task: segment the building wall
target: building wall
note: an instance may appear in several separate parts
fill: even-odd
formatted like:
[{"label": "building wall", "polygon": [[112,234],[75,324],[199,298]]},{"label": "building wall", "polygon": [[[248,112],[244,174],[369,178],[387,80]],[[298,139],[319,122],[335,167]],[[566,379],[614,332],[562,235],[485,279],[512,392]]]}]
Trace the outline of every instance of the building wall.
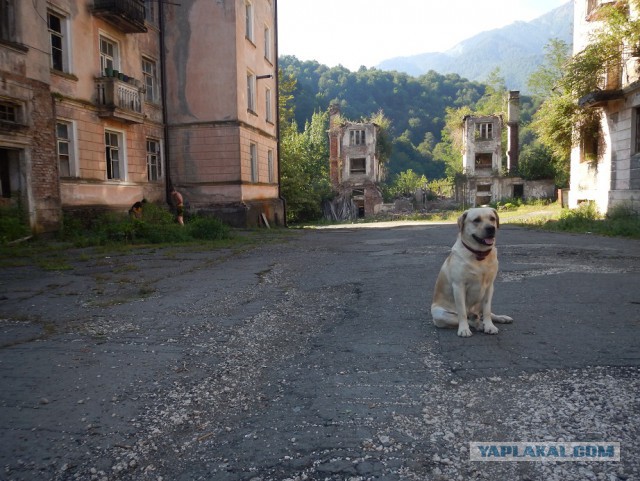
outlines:
[{"label": "building wall", "polygon": [[[465,120],[464,126],[463,155],[463,171],[466,175],[473,176],[491,176],[496,172],[500,171],[502,159],[501,135],[502,123],[501,117],[497,116],[468,116]],[[479,124],[491,124],[493,129],[493,135],[491,139],[484,140],[476,137],[476,126]],[[479,154],[487,154],[491,155],[491,168],[477,168],[476,163],[476,156]]]},{"label": "building wall", "polygon": [[[247,214],[249,224],[259,224],[262,213],[269,212],[271,222],[282,223],[284,219],[283,207],[279,197],[276,93],[275,40],[275,0],[252,0],[253,32],[250,39],[245,28],[246,0],[227,0],[218,2],[195,0],[178,6],[165,5],[167,17],[166,22],[167,79],[171,181],[189,200],[193,209],[214,212],[223,210],[226,217],[231,217],[230,206],[235,206],[238,218],[234,223],[241,223]],[[249,75],[253,76],[255,100],[250,107],[247,84]],[[271,91],[271,109],[267,116],[266,88]],[[264,31],[265,25],[270,29],[271,35],[267,51]],[[251,149],[253,143],[257,154],[257,165],[252,162]],[[265,54],[271,52],[269,60]]]},{"label": "building wall", "polygon": [[7,163],[10,180],[9,192],[3,192],[3,204],[20,205],[27,214],[31,228],[36,233],[46,232],[55,229],[61,220],[60,195],[57,182],[57,166],[52,162],[54,132],[50,120],[52,116],[52,105],[48,82],[49,71],[48,58],[41,50],[46,51],[46,29],[43,35],[39,17],[35,18],[31,2],[15,2],[15,33],[9,43],[0,43],[0,100],[14,107],[17,114],[16,122],[0,122],[0,162]]},{"label": "building wall", "polygon": [[[632,148],[635,144],[636,129],[634,123],[634,109],[640,107],[640,88],[637,84],[638,78],[638,58],[628,54],[632,50],[627,48],[623,57],[621,74],[618,85],[610,85],[607,89],[621,89],[622,93],[618,99],[602,103],[594,107],[602,113],[601,128],[603,139],[600,146],[597,159],[588,159],[579,145],[572,149],[569,206],[573,208],[586,201],[593,201],[600,212],[605,213],[612,207],[620,203],[630,204],[635,210],[640,212],[640,153],[633,152]],[[593,16],[587,17],[587,0],[574,0],[574,55],[583,50],[589,41],[589,34],[601,24]],[[631,16],[637,19],[638,13],[631,5]]]}]

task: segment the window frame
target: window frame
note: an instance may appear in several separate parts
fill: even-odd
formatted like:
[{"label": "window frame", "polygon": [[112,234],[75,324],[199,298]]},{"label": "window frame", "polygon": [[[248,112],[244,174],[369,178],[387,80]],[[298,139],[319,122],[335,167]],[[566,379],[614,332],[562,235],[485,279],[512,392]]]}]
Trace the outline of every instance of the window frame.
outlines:
[{"label": "window frame", "polygon": [[348,132],[350,132],[350,141],[349,139],[350,146],[362,145],[366,145],[366,131],[363,129],[352,129]]},{"label": "window frame", "polygon": [[[59,170],[59,178],[75,178],[79,177],[76,147],[76,126],[74,121],[60,118],[57,118],[55,131],[56,137],[56,152]],[[66,154],[68,157],[67,161],[68,175],[63,175],[63,171],[61,161],[60,144],[62,143],[67,145],[67,152]],[[65,137],[60,137],[58,129],[59,125],[65,125],[67,136]]]},{"label": "window frame", "polygon": [[[99,48],[100,70],[101,75],[104,75],[106,69],[110,67],[114,70],[120,70],[120,47],[118,41],[100,32],[99,35]],[[109,52],[103,52],[103,43],[113,46],[113,51],[110,55]],[[110,61],[111,65],[108,65]]]},{"label": "window frame", "polygon": [[[113,129],[104,129],[105,157],[105,172],[106,180],[113,181],[127,181],[126,145],[126,138],[124,132]],[[114,167],[113,152],[118,152],[117,166],[118,168],[118,176],[114,176]],[[114,147],[109,142],[107,139],[107,135],[114,136],[118,141],[118,145]]]},{"label": "window frame", "polygon": [[631,156],[640,156],[640,106],[632,108],[632,115],[631,146]]},{"label": "window frame", "polygon": [[274,119],[273,116],[272,97],[272,93],[271,88],[267,87],[265,89],[265,107],[266,113],[265,117],[267,122],[272,123],[273,123]]},{"label": "window frame", "polygon": [[[66,16],[48,7],[47,12],[47,24],[49,36],[50,58],[50,68],[60,72],[69,72],[68,60],[69,58],[68,51],[68,47],[67,36],[68,28],[67,24],[68,20]],[[51,24],[52,17],[58,20],[59,24],[59,30],[54,30]],[[60,46],[54,45],[54,38],[59,39]],[[57,57],[59,57],[59,69],[57,64]],[[56,55],[56,48],[59,52],[59,55]]]},{"label": "window frame", "polygon": [[[349,175],[366,175],[367,171],[367,157],[354,157],[349,159]],[[362,162],[362,167],[354,165],[357,162]]]},{"label": "window frame", "polygon": [[18,42],[16,25],[17,27],[16,16],[16,2],[13,0],[2,0],[0,3],[0,40],[7,42],[14,43]]},{"label": "window frame", "polygon": [[270,26],[265,24],[264,31],[264,57],[269,63],[273,63],[272,35]]},{"label": "window frame", "polygon": [[491,122],[481,122],[476,124],[475,134],[477,140],[494,140],[494,124]]},{"label": "window frame", "polygon": [[259,181],[258,164],[258,151],[257,144],[252,141],[249,145],[249,153],[251,168],[251,182],[256,183]]},{"label": "window frame", "polygon": [[256,76],[252,71],[247,71],[247,109],[252,113],[256,114]]},{"label": "window frame", "polygon": [[[151,103],[157,103],[159,98],[157,70],[157,62],[151,58],[142,56],[142,68],[143,82],[145,87],[144,100]],[[145,68],[145,63],[152,67],[152,72],[148,72]]]},{"label": "window frame", "polygon": [[21,108],[20,106],[12,102],[6,101],[0,99],[0,122],[14,124],[18,125],[22,125]]},{"label": "window frame", "polygon": [[252,2],[245,0],[245,35],[246,39],[253,43],[254,43],[254,11]]},{"label": "window frame", "polygon": [[275,178],[274,171],[274,151],[270,148],[267,153],[267,157],[268,177],[268,181],[269,183],[273,183]]},{"label": "window frame", "polygon": [[[149,137],[145,138],[146,144],[146,152],[147,174],[147,180],[150,182],[161,182],[164,178],[164,170],[163,165],[162,144],[160,139]],[[155,144],[157,150],[150,150],[150,144]],[[154,169],[156,173],[153,175],[152,173]]]}]

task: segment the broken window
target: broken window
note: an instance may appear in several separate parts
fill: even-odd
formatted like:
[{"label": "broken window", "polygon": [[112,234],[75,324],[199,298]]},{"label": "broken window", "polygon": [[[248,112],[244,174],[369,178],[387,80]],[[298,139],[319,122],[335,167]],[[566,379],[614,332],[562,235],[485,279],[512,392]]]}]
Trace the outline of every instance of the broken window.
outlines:
[{"label": "broken window", "polygon": [[124,179],[123,172],[121,168],[122,162],[122,153],[121,149],[123,145],[122,134],[115,132],[105,131],[105,155],[107,175],[107,179],[116,180]]},{"label": "broken window", "polygon": [[492,168],[492,154],[490,153],[478,153],[480,154],[476,154],[476,157],[475,162],[476,168]]},{"label": "broken window", "polygon": [[363,130],[351,130],[350,133],[350,145],[364,145],[365,143],[365,131]]},{"label": "broken window", "polygon": [[148,138],[146,142],[147,147],[146,148],[148,181],[157,181],[162,179],[162,167],[160,147],[160,142],[157,140]]},{"label": "broken window", "polygon": [[0,102],[0,121],[15,123],[19,122],[18,121],[18,109],[15,105],[8,103]]},{"label": "broken window", "polygon": [[635,108],[634,110],[633,119],[635,123],[635,126],[633,140],[633,149],[632,154],[636,154],[640,153],[640,108]]},{"label": "broken window", "polygon": [[489,140],[493,139],[493,123],[480,123],[476,125],[476,138],[480,140]]},{"label": "broken window", "polygon": [[364,158],[354,158],[350,159],[350,174],[366,174],[366,159]]}]

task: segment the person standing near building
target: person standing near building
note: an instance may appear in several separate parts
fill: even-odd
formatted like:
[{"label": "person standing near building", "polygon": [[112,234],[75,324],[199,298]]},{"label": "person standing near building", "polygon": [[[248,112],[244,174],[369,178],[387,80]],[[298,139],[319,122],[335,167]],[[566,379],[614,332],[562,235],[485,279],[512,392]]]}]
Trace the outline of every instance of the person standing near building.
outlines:
[{"label": "person standing near building", "polygon": [[184,225],[184,202],[183,197],[173,186],[170,192],[172,201],[176,208],[176,216],[177,220],[180,225]]}]

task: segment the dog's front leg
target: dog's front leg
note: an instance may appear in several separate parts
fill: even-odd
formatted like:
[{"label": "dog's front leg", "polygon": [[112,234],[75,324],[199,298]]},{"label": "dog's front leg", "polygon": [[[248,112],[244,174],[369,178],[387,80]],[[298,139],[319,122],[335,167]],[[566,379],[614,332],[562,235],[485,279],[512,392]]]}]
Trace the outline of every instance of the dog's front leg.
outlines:
[{"label": "dog's front leg", "polygon": [[492,323],[492,300],[494,288],[492,283],[488,288],[483,304],[483,328],[485,333],[490,334],[497,334],[500,330]]},{"label": "dog's front leg", "polygon": [[458,336],[463,337],[469,337],[472,335],[467,318],[466,299],[466,295],[465,286],[461,283],[453,283],[453,292],[456,308],[458,320]]}]

